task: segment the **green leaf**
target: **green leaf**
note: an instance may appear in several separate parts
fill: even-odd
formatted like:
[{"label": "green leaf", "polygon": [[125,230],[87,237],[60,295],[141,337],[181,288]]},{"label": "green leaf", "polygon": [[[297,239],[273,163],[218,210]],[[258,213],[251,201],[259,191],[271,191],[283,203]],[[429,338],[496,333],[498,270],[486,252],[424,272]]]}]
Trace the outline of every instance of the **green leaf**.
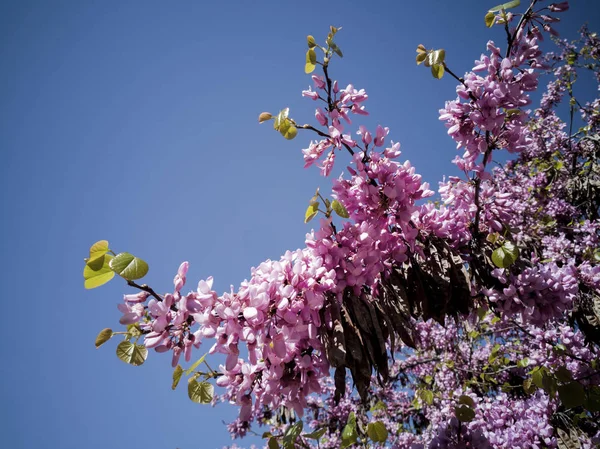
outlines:
[{"label": "green leaf", "polygon": [[445,58],[445,50],[441,49],[439,49],[432,52],[432,63],[434,64],[438,64],[443,65]]},{"label": "green leaf", "polygon": [[190,399],[194,402],[202,404],[208,404],[212,401],[214,392],[214,388],[212,384],[206,381],[198,382],[195,378],[191,378],[188,382],[188,395]]},{"label": "green leaf", "polygon": [[417,65],[419,65],[425,61],[427,57],[427,53],[418,53],[416,56],[416,61]]},{"label": "green leaf", "polygon": [[358,438],[356,423],[356,417],[353,411],[349,415],[347,424],[342,431],[342,443],[341,448],[343,449],[352,445],[357,442]]},{"label": "green leaf", "polygon": [[308,35],[307,37],[307,41],[309,49],[311,49],[315,47],[317,45],[315,40],[313,36],[312,35]]},{"label": "green leaf", "polygon": [[368,424],[367,429],[367,434],[370,439],[374,442],[385,443],[388,437],[388,432],[384,424],[379,421],[375,421],[377,422],[372,422]]},{"label": "green leaf", "polygon": [[127,335],[133,338],[137,338],[142,335],[142,332],[140,326],[139,328],[139,323],[132,323],[127,326]]},{"label": "green leaf", "polygon": [[133,343],[128,340],[123,341],[117,346],[116,353],[119,358],[126,363],[136,366],[142,365],[145,361],[147,357],[148,353],[147,349],[145,346]]},{"label": "green leaf", "polygon": [[173,373],[173,374],[172,390],[175,390],[183,374],[183,370],[181,366],[177,365]]},{"label": "green leaf", "polygon": [[585,408],[589,411],[593,413],[600,412],[600,387],[593,386],[588,389],[585,404]]},{"label": "green leaf", "polygon": [[418,391],[418,394],[422,401],[429,405],[432,405],[434,397],[433,391],[431,390],[427,390],[423,389]]},{"label": "green leaf", "polygon": [[517,366],[520,368],[526,368],[529,364],[529,359],[527,358],[523,358],[525,359],[522,359],[517,362]]},{"label": "green leaf", "polygon": [[417,47],[416,52],[419,54],[427,54],[427,51],[424,45],[423,44],[419,44]]},{"label": "green leaf", "polygon": [[298,132],[296,127],[292,125],[290,125],[290,126],[286,128],[285,132],[282,132],[282,134],[286,139],[291,140],[295,138]]},{"label": "green leaf", "polygon": [[307,74],[311,73],[315,70],[316,66],[316,54],[315,49],[311,48],[307,51],[306,55],[305,72]]},{"label": "green leaf", "polygon": [[335,211],[337,215],[343,218],[349,218],[349,214],[345,207],[337,200],[333,200],[331,204],[332,209]]},{"label": "green leaf", "polygon": [[507,268],[513,264],[518,258],[519,254],[519,250],[512,242],[506,241],[503,245],[492,252],[492,261],[497,267],[502,268]]},{"label": "green leaf", "polygon": [[475,411],[470,407],[466,405],[461,405],[455,408],[455,415],[458,420],[462,422],[469,422],[473,420],[475,416]]},{"label": "green leaf", "polygon": [[104,256],[109,250],[109,245],[107,240],[102,240],[93,244],[90,248],[89,253],[89,257],[86,261],[86,263],[91,269],[95,271],[101,269],[104,264]]},{"label": "green leaf", "polygon": [[263,123],[264,122],[272,119],[273,118],[272,114],[271,114],[267,112],[264,112],[259,115],[259,123]]},{"label": "green leaf", "polygon": [[283,108],[275,118],[274,121],[274,129],[278,131],[280,130],[280,126],[285,123],[288,117],[289,112],[289,108]]},{"label": "green leaf", "polygon": [[322,427],[322,428],[316,430],[310,433],[307,433],[302,436],[309,439],[319,440],[326,433],[327,429],[326,427]]},{"label": "green leaf", "polygon": [[572,379],[572,374],[565,366],[561,366],[556,370],[555,374],[556,378],[560,381],[566,383],[566,382],[570,382]]},{"label": "green leaf", "polygon": [[298,421],[287,428],[283,438],[283,444],[285,448],[291,448],[291,449],[295,448],[295,443],[303,428],[303,421]]},{"label": "green leaf", "polygon": [[496,19],[496,17],[494,13],[492,12],[488,12],[485,16],[485,25],[489,28],[491,28],[493,25]]},{"label": "green leaf", "polygon": [[84,268],[83,274],[84,278],[84,287],[87,289],[92,289],[100,286],[108,282],[114,277],[114,273],[110,267],[110,263],[112,260],[112,255],[104,254],[106,255],[102,256],[103,264],[101,268],[97,270],[93,270],[90,266],[86,264]]},{"label": "green leaf", "polygon": [[441,64],[435,64],[431,65],[431,70],[432,74],[436,79],[440,79],[443,77],[445,70],[443,65]]},{"label": "green leaf", "polygon": [[109,340],[113,335],[113,331],[109,328],[104,328],[97,336],[95,342],[95,347],[98,348]]},{"label": "green leaf", "polygon": [[111,269],[126,280],[134,280],[142,278],[147,274],[149,268],[147,263],[141,259],[138,258],[127,252],[123,252],[114,257],[109,264]]},{"label": "green leaf", "polygon": [[473,408],[475,407],[475,403],[473,399],[469,396],[465,395],[461,395],[458,400],[458,404],[465,405],[469,406],[467,407]]},{"label": "green leaf", "polygon": [[387,410],[387,406],[386,405],[383,401],[379,400],[378,401],[375,405],[372,406],[370,410],[371,412],[380,411],[385,411]]},{"label": "green leaf", "polygon": [[268,449],[279,449],[280,447],[280,446],[276,438],[275,437],[271,437],[268,441]]},{"label": "green leaf", "polygon": [[489,12],[497,12],[503,10],[507,10],[516,7],[520,5],[520,0],[515,0],[499,5],[498,5],[490,9]]},{"label": "green leaf", "polygon": [[191,366],[185,371],[185,374],[188,376],[203,362],[208,354],[209,353],[207,353],[202,356]]},{"label": "green leaf", "polygon": [[343,54],[341,50],[336,44],[332,42],[330,46],[333,51],[341,58],[343,58]]},{"label": "green leaf", "polygon": [[574,381],[557,387],[559,397],[563,405],[568,409],[580,406],[584,404],[586,397],[585,393],[584,388],[579,382]]},{"label": "green leaf", "polygon": [[319,203],[317,202],[312,202],[308,207],[305,213],[305,216],[304,223],[308,223],[310,221],[317,215]]}]

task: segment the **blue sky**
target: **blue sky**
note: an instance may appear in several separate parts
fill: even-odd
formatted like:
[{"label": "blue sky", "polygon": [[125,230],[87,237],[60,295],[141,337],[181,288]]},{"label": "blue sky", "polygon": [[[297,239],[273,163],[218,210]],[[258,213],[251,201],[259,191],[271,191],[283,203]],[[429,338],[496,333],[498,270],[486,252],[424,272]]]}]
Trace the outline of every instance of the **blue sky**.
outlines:
[{"label": "blue sky", "polygon": [[[477,0],[400,2],[330,1],[326,2],[76,1],[0,1],[0,120],[2,233],[0,274],[4,292],[4,323],[0,328],[0,377],[0,428],[6,448],[124,448],[167,449],[219,448],[231,441],[221,421],[231,421],[237,412],[225,404],[214,409],[189,402],[184,388],[172,393],[170,360],[152,351],[144,367],[131,367],[116,359],[114,341],[95,351],[93,341],[99,329],[119,326],[116,306],[128,289],[118,280],[91,292],[83,289],[83,259],[93,241],[107,238],[115,251],[129,251],[147,260],[151,270],[145,281],[162,293],[172,289],[172,279],[181,261],[189,260],[188,287],[194,288],[198,280],[213,274],[218,292],[248,277],[252,266],[301,246],[311,226],[303,223],[305,206],[318,185],[327,192],[328,183],[313,169],[304,171],[301,150],[312,136],[300,133],[294,142],[287,142],[267,125],[258,126],[257,113],[291,107],[291,116],[301,122],[312,122],[314,103],[299,94],[311,81],[303,72],[307,33],[322,42],[330,25],[343,26],[337,41],[346,56],[332,65],[331,76],[369,91],[367,126],[389,125],[391,138],[402,143],[403,154],[434,187],[445,173],[453,173],[454,146],[437,118],[444,101],[455,97],[453,79],[434,80],[426,69],[413,63],[417,44],[445,48],[450,69],[460,74],[469,69],[490,38],[504,44],[500,27],[489,31],[483,24],[484,11],[496,3]],[[574,37],[579,25],[589,19],[591,28],[600,31],[600,4],[595,0],[577,0],[558,27],[565,37]],[[339,157],[335,177],[343,167]]]}]

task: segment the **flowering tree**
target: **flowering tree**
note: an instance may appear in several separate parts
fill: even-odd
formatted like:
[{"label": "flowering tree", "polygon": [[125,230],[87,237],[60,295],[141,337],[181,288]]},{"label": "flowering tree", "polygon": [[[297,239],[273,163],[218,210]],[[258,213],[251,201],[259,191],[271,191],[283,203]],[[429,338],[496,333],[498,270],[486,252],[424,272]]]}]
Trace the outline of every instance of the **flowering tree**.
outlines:
[{"label": "flowering tree", "polygon": [[[96,347],[121,334],[116,354],[127,363],[141,366],[150,350],[172,353],[173,389],[187,375],[189,398],[198,403],[228,402],[239,407],[239,416],[228,428],[234,437],[244,436],[252,426],[262,426],[268,448],[321,447],[470,448],[591,448],[600,441],[600,98],[587,102],[575,90],[578,75],[589,71],[600,84],[600,39],[584,27],[577,43],[555,39],[556,51],[543,54],[538,43],[559,19],[552,14],[568,10],[567,2],[544,5],[541,0],[531,0],[524,13],[511,12],[521,3],[517,0],[492,8],[485,17],[486,25],[502,27],[506,41],[502,46],[491,41],[471,71],[460,77],[450,69],[444,50],[417,46],[417,63],[429,67],[435,79],[447,74],[458,81],[456,100],[448,101],[439,115],[462,154],[453,161],[464,175],[439,182],[439,201],[426,201],[435,194],[407,161],[399,163],[400,143],[387,142],[389,129],[379,125],[373,132],[360,124],[355,135],[346,131],[351,119],[366,115],[367,92],[350,84],[343,88],[329,75],[333,60],[343,55],[336,42],[338,29],[332,26],[323,47],[308,35],[305,72],[321,71],[303,95],[317,102],[315,125],[297,123],[285,108],[277,114],[261,113],[259,122],[273,121],[275,130],[291,140],[302,130],[317,136],[303,152],[306,168],[315,165],[328,177],[338,157],[347,159],[347,174],[334,181],[331,198],[317,191],[306,210],[306,222],[320,216],[319,228],[307,235],[305,247],[259,265],[236,291],[219,294],[212,289],[212,277],[199,282],[196,291],[184,292],[188,262],[182,263],[175,277],[173,293],[160,294],[147,285],[135,282],[148,272],[148,264],[129,253],[114,253],[104,240],[92,245],[84,270],[85,288],[94,288],[119,275],[138,292],[124,296],[121,333],[106,328],[97,336]],[[544,74],[552,75],[538,108],[531,111],[531,98]],[[212,342],[209,351],[184,370],[204,340]],[[506,164],[492,167],[493,157],[501,151],[514,155]],[[555,112],[563,100],[568,100],[568,121],[563,121]],[[224,363],[214,370],[208,360],[215,353],[223,354]]]}]

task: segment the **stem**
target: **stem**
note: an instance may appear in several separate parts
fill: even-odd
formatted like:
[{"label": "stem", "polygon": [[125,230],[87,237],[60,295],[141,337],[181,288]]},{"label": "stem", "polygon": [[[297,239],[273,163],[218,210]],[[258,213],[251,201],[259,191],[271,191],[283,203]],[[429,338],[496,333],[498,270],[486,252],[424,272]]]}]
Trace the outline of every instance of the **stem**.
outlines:
[{"label": "stem", "polygon": [[130,286],[146,292],[148,293],[159,301],[163,302],[163,298],[158,295],[154,290],[147,285],[146,284],[140,285],[131,280],[127,280],[127,284]]}]

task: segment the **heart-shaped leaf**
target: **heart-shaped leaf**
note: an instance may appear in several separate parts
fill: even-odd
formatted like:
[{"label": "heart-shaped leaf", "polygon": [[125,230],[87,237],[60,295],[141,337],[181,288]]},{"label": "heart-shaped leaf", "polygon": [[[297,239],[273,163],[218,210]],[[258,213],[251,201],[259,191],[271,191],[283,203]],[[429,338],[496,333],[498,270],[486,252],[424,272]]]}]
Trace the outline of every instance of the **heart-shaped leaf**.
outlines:
[{"label": "heart-shaped leaf", "polygon": [[136,366],[142,365],[145,361],[147,357],[148,353],[147,349],[145,346],[133,343],[129,341],[125,340],[120,343],[117,347],[116,353],[119,358],[126,363]]},{"label": "heart-shaped leaf", "polygon": [[111,280],[114,276],[115,273],[113,271],[110,267],[110,263],[113,258],[110,254],[106,254],[101,257],[103,264],[99,269],[95,270],[91,268],[87,263],[84,269],[83,273],[84,281],[84,287],[87,289],[92,289],[100,286]]},{"label": "heart-shaped leaf", "polygon": [[208,404],[212,401],[214,392],[214,388],[212,384],[206,381],[198,382],[196,379],[192,378],[188,382],[188,395],[190,399],[194,402],[202,404]]},{"label": "heart-shaped leaf", "polygon": [[109,264],[111,269],[126,280],[135,280],[144,277],[147,273],[149,268],[147,263],[141,259],[138,258],[127,252],[123,252],[112,258]]}]

